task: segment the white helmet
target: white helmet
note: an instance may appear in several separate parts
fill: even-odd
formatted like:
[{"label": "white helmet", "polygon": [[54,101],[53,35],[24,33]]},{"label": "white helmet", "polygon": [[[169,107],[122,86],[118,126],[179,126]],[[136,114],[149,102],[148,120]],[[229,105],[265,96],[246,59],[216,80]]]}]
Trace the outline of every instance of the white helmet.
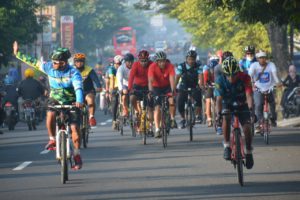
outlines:
[{"label": "white helmet", "polygon": [[256,52],[256,57],[258,58],[263,57],[267,57],[266,53],[260,50],[257,54]]},{"label": "white helmet", "polygon": [[117,63],[121,64],[123,60],[123,57],[120,55],[116,55],[114,58],[114,63]]}]

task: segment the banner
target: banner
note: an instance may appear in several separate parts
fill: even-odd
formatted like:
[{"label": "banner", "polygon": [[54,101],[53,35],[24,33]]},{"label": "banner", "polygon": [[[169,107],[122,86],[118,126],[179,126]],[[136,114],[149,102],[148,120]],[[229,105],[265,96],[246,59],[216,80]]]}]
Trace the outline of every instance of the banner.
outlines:
[{"label": "banner", "polygon": [[74,51],[74,25],[73,16],[61,16],[61,47],[69,48],[72,54]]}]

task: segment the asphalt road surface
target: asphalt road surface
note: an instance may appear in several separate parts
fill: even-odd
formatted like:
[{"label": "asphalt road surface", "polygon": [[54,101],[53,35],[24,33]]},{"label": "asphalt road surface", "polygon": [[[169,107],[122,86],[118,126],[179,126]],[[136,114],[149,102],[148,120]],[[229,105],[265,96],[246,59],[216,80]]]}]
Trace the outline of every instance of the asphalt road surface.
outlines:
[{"label": "asphalt road surface", "polygon": [[223,160],[222,136],[217,136],[212,129],[199,124],[195,128],[194,142],[189,142],[187,131],[178,129],[172,131],[168,139],[168,149],[163,149],[161,141],[149,137],[147,146],[142,145],[140,138],[131,138],[129,126],[125,128],[124,137],[111,130],[111,118],[98,111],[97,116],[98,127],[93,130],[87,149],[82,149],[83,167],[81,171],[70,171],[69,180],[64,186],[60,181],[60,168],[53,152],[44,151],[44,147],[48,140],[44,122],[39,126],[37,131],[28,132],[25,124],[19,124],[14,132],[5,131],[0,137],[0,200],[13,200],[17,199],[26,200],[56,200],[61,199],[65,200],[124,199],[228,199],[267,199],[274,200],[291,199],[300,200],[300,128],[273,128],[269,146],[265,145],[261,136],[255,136],[254,143],[254,157],[255,161],[254,168],[250,170],[244,169],[245,186],[241,187],[237,181],[236,172],[230,162]]}]

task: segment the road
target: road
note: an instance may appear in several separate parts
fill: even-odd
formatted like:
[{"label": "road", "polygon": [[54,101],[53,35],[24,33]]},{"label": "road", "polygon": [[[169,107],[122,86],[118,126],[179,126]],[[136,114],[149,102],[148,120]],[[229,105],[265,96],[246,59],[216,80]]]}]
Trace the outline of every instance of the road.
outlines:
[{"label": "road", "polygon": [[[53,152],[44,151],[44,146],[47,141],[47,134],[44,124],[40,125],[37,131],[27,131],[25,126],[20,124],[14,132],[5,131],[0,137],[0,190],[1,200],[13,200],[17,199],[28,200],[54,200],[62,199],[66,200],[123,199],[238,199],[266,199],[270,200],[295,199],[300,199],[300,133],[299,128],[275,128],[272,133],[269,146],[265,145],[261,136],[256,136],[254,140],[254,154],[255,164],[252,170],[245,170],[245,187],[240,187],[237,182],[236,172],[230,162],[223,160],[222,136],[217,136],[211,129],[201,125],[195,126],[195,134],[193,143],[188,141],[187,131],[178,129],[172,131],[168,141],[168,147],[164,151],[161,142],[149,137],[147,146],[142,145],[140,138],[134,138],[130,136],[129,127],[125,128],[125,135],[121,136],[111,130],[111,120],[98,111],[97,115],[98,125],[93,131],[88,148],[81,150],[84,164],[81,171],[71,171],[69,175],[70,180],[64,185],[60,183],[60,169]],[[15,169],[19,166],[19,170]]]}]

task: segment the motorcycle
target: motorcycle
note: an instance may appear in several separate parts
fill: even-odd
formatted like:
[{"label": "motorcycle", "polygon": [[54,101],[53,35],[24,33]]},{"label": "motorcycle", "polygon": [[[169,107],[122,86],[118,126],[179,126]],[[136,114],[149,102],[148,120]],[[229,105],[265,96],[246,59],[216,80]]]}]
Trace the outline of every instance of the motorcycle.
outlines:
[{"label": "motorcycle", "polygon": [[36,118],[36,114],[34,102],[31,100],[25,100],[23,103],[23,109],[24,107],[23,113],[24,111],[24,117],[25,121],[27,124],[28,128],[31,132],[31,130],[36,130],[36,125],[37,123]]},{"label": "motorcycle", "polygon": [[291,115],[296,116],[300,116],[300,87],[295,87],[289,94],[287,97],[286,101],[284,101],[283,117],[286,118],[287,118]]},{"label": "motorcycle", "polygon": [[6,126],[7,126],[9,131],[14,130],[15,126],[17,122],[17,113],[16,109],[11,102],[10,103],[9,101],[4,104],[5,119],[4,122]]}]

